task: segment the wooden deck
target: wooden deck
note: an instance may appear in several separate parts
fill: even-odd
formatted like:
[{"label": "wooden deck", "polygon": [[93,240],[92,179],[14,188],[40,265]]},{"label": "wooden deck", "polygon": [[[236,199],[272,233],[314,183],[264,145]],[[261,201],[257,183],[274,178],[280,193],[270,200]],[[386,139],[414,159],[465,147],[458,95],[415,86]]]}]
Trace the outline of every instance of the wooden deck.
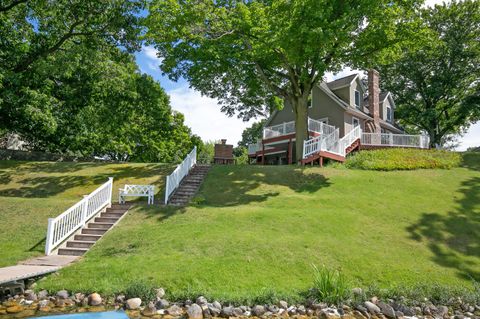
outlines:
[{"label": "wooden deck", "polygon": [[25,261],[18,265],[0,268],[0,285],[7,283],[39,276],[54,272],[70,264],[80,257],[74,256],[67,256],[51,255],[49,256],[43,256]]}]

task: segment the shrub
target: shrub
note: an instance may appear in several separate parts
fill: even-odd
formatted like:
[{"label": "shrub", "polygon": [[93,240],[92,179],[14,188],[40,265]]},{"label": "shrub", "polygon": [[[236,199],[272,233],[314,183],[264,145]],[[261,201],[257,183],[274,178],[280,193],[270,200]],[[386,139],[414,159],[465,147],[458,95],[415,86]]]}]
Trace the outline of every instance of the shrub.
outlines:
[{"label": "shrub", "polygon": [[461,157],[459,153],[439,150],[429,150],[411,149],[393,148],[391,149],[365,150],[356,153],[346,159],[345,166],[349,168],[372,170],[381,170],[385,171],[398,170],[431,169],[448,169],[459,166],[461,161]]},{"label": "shrub", "polygon": [[127,287],[125,291],[125,294],[127,298],[139,298],[143,300],[141,301],[147,302],[155,299],[156,295],[155,289],[154,289],[153,285],[152,285],[145,281],[141,280],[136,280],[138,281],[132,281]]},{"label": "shrub", "polygon": [[319,269],[315,266],[313,266],[314,272],[314,283],[312,291],[313,293],[313,297],[319,301],[325,302],[329,304],[335,304],[337,305],[347,300],[350,296],[350,289],[347,281],[343,275],[339,271],[335,270],[330,270],[324,266]]}]

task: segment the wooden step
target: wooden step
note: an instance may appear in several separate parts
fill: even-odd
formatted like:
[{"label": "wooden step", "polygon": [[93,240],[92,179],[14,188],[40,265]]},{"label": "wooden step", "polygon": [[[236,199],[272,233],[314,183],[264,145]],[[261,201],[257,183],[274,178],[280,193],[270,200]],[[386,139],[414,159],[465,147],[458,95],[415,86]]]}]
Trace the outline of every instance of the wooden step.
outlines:
[{"label": "wooden step", "polygon": [[92,235],[102,235],[108,230],[106,229],[97,229],[85,228],[81,230],[81,234]]},{"label": "wooden step", "polygon": [[88,251],[88,249],[80,248],[60,248],[58,251],[58,255],[64,255],[77,256],[81,256]]},{"label": "wooden step", "polygon": [[106,223],[98,222],[88,223],[88,228],[103,229],[108,229],[112,227],[113,225],[113,223]]},{"label": "wooden step", "polygon": [[95,242],[96,241],[102,237],[101,235],[83,234],[77,234],[79,235],[75,235],[74,238],[75,241],[91,241]]},{"label": "wooden step", "polygon": [[113,224],[119,220],[119,218],[111,217],[96,217],[94,220],[95,223],[109,223]]},{"label": "wooden step", "polygon": [[106,211],[108,213],[112,213],[123,214],[128,210],[122,209],[112,209],[108,208]]},{"label": "wooden step", "polygon": [[105,212],[101,214],[100,217],[115,218],[117,219],[123,216],[124,214],[115,213]]},{"label": "wooden step", "polygon": [[113,209],[117,209],[128,210],[131,206],[131,204],[124,204],[114,203],[116,204],[112,204],[110,208]]},{"label": "wooden step", "polygon": [[87,249],[94,245],[95,242],[93,241],[68,241],[66,244],[67,247],[70,248],[87,248]]}]

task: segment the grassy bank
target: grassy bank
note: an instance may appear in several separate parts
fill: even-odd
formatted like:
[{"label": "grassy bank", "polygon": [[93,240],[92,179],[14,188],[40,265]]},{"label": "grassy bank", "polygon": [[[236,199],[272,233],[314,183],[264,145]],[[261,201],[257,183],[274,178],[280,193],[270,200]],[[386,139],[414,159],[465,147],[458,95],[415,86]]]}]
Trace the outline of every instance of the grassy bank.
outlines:
[{"label": "grassy bank", "polygon": [[65,289],[111,293],[127,290],[132,283],[140,280],[152,285],[166,287],[170,298],[181,298],[204,294],[210,297],[227,300],[251,300],[257,297],[273,295],[294,298],[313,285],[312,264],[340,270],[354,287],[374,284],[380,287],[420,284],[436,284],[457,287],[471,287],[471,277],[480,279],[480,254],[478,250],[480,219],[480,159],[478,154],[466,154],[462,167],[447,170],[383,171],[351,170],[344,168],[318,168],[234,166],[216,166],[210,172],[196,200],[198,205],[185,208],[137,207],[124,218],[118,228],[111,232],[78,263],[39,283],[39,287],[51,290]]},{"label": "grassy bank", "polygon": [[462,160],[461,154],[449,151],[435,150],[428,150],[401,148],[386,148],[375,150],[367,150],[356,152],[347,158],[345,165],[347,168],[388,171],[397,170],[432,169],[448,169],[459,166]]},{"label": "grassy bank", "polygon": [[0,267],[12,265],[24,259],[40,255],[44,252],[46,228],[48,218],[56,216],[106,181],[109,176],[114,176],[114,188],[113,195],[116,200],[118,187],[126,183],[147,183],[156,185],[156,192],[163,190],[164,176],[172,170],[172,165],[152,164],[120,164],[49,162],[0,161],[0,215],[2,219],[0,226]]}]

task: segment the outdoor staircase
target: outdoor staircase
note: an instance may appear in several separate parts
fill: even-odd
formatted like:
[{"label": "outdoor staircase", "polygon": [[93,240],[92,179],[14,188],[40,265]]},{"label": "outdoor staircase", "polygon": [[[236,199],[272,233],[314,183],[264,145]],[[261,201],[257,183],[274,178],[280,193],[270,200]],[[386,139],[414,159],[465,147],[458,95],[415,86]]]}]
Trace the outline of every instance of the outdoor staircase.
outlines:
[{"label": "outdoor staircase", "polygon": [[349,153],[360,147],[361,141],[361,131],[360,127],[356,127],[342,138],[339,138],[339,129],[337,128],[334,132],[329,135],[321,135],[310,139],[304,142],[304,152],[303,150],[304,157],[301,161],[301,165],[314,164],[318,160],[319,165],[323,167],[323,159],[326,158],[340,162],[344,162]]},{"label": "outdoor staircase", "polygon": [[118,223],[121,218],[126,214],[131,205],[127,204],[112,204],[111,208],[106,208],[106,210],[90,220],[89,222],[61,246],[58,250],[58,255],[80,256],[86,253],[98,240],[102,238],[104,234]]},{"label": "outdoor staircase", "polygon": [[189,173],[182,181],[179,186],[175,191],[169,201],[169,204],[178,206],[182,206],[188,204],[192,197],[196,194],[200,187],[202,183],[210,168],[210,165],[197,165],[191,169]]}]

